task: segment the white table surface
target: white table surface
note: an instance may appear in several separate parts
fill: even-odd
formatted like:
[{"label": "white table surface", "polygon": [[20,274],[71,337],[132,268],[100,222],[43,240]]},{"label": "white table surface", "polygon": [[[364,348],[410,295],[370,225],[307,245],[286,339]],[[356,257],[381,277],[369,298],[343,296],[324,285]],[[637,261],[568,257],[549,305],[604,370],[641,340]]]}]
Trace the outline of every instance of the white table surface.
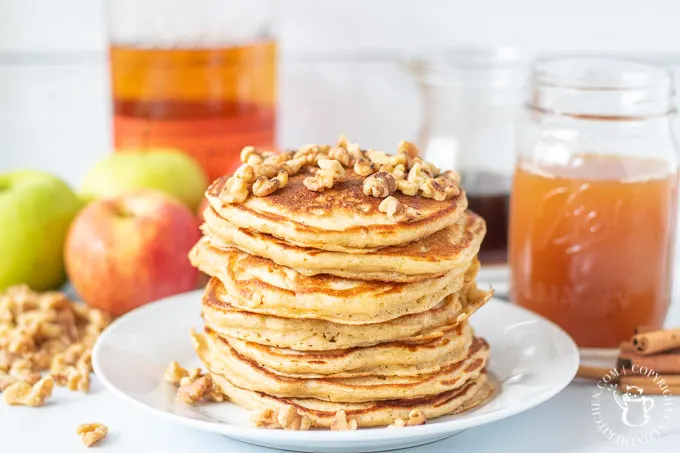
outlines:
[{"label": "white table surface", "polygon": [[[154,416],[119,400],[103,388],[95,378],[89,395],[57,389],[47,405],[39,408],[10,407],[0,403],[0,452],[60,452],[83,451],[84,447],[75,432],[76,425],[94,421],[105,423],[109,428],[109,434],[96,451],[115,453],[183,452],[220,453],[270,453],[278,451],[245,444],[215,434],[192,430]],[[627,448],[613,444],[597,431],[590,412],[590,400],[595,384],[590,381],[576,380],[555,397],[542,405],[513,417],[484,426],[468,430],[449,439],[404,451],[410,453],[469,452],[590,452],[605,453],[622,451],[647,452],[680,452],[680,394],[677,398],[671,429],[646,447]],[[680,326],[680,304],[674,303],[668,318],[668,325]]]}]

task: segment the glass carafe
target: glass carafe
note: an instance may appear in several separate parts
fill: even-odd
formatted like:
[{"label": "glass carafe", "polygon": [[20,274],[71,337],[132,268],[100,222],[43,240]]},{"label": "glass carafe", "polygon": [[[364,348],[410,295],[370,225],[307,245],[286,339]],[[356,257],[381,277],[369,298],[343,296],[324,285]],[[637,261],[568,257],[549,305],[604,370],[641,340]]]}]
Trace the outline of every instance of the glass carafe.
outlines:
[{"label": "glass carafe", "polygon": [[661,326],[669,306],[675,233],[678,151],[672,128],[674,117],[672,75],[662,69],[625,61],[587,58],[550,60],[537,63],[533,71],[531,100],[528,104],[512,190],[510,233],[511,290],[513,301],[546,316],[564,328],[583,347],[617,347],[622,340],[629,339],[637,325]]},{"label": "glass carafe", "polygon": [[421,92],[423,109],[421,127],[416,141],[425,158],[443,169],[458,171],[461,175],[461,183],[466,192],[470,209],[481,215],[487,221],[487,233],[479,255],[482,264],[505,264],[507,256],[507,230],[509,193],[514,162],[517,116],[525,99],[526,64],[516,49],[509,47],[492,48],[474,47],[460,47],[427,54],[410,60],[409,69],[415,77]]},{"label": "glass carafe", "polygon": [[240,150],[247,145],[274,149],[277,113],[276,79],[277,75],[277,45],[274,34],[274,0],[106,0],[113,115],[113,138],[116,151],[131,151],[177,148],[192,156],[202,165],[211,180],[230,172],[240,165]]}]

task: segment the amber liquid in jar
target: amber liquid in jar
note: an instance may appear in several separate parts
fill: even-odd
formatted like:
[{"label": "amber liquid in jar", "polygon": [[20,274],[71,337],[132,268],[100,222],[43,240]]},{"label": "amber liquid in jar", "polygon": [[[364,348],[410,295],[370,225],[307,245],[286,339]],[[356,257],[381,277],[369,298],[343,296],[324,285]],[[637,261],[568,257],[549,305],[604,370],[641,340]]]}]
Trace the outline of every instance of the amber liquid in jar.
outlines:
[{"label": "amber liquid in jar", "polygon": [[669,174],[667,163],[644,158],[583,155],[572,158],[570,165],[530,168],[520,163],[513,179],[510,256],[512,270],[512,297],[515,302],[551,319],[571,334],[580,347],[617,347],[622,340],[629,339],[637,325],[659,326],[664,320],[670,301],[670,270],[675,229],[676,176]]},{"label": "amber liquid in jar", "polygon": [[237,46],[202,48],[154,48],[111,46],[110,51],[114,116],[114,144],[117,150],[135,150],[153,147],[172,147],[182,149],[200,162],[212,180],[235,169],[239,163],[239,153],[244,146],[251,145],[269,148],[275,146],[276,112],[276,44],[272,41]]}]

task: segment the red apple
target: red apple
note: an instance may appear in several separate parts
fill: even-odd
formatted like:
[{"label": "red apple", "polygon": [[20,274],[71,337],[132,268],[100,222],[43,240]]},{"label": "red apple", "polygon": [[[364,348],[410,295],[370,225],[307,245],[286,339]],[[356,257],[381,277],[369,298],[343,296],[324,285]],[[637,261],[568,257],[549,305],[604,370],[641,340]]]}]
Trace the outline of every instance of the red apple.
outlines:
[{"label": "red apple", "polygon": [[97,200],[91,203],[78,215],[71,225],[65,247],[65,261],[67,273],[73,285],[79,294],[88,304],[116,315],[120,315],[147,302],[174,294],[195,289],[199,272],[190,265],[187,254],[200,237],[197,219],[190,209],[179,201],[160,192],[145,190]]}]

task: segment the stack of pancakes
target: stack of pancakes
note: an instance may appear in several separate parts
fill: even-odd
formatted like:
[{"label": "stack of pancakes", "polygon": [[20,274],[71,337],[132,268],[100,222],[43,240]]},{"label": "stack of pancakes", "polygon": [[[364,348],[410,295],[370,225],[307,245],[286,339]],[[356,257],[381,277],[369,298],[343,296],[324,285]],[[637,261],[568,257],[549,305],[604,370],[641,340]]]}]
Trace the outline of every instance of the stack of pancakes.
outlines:
[{"label": "stack of pancakes", "polygon": [[466,211],[467,203],[464,192],[442,201],[395,192],[391,195],[421,214],[414,221],[396,222],[378,208],[383,199],[364,194],[364,178],[347,167],[345,180],[322,192],[309,190],[302,181],[310,174],[304,171],[289,177],[286,186],[262,198],[250,193],[242,203],[224,202],[227,177],[216,180],[206,193],[210,205],[204,213],[204,236],[189,254],[193,264],[212,277],[205,291],[202,310],[206,332],[194,335],[194,346],[216,384],[231,401],[251,409],[276,409],[288,404],[311,419],[312,426],[330,427],[339,410],[360,426],[390,425],[398,419],[408,420],[413,410],[420,411],[429,419],[478,406],[492,391],[484,370],[489,351],[488,343],[474,334],[466,319],[492,295],[475,287],[475,277],[479,267],[476,256],[486,228],[483,219]]}]

